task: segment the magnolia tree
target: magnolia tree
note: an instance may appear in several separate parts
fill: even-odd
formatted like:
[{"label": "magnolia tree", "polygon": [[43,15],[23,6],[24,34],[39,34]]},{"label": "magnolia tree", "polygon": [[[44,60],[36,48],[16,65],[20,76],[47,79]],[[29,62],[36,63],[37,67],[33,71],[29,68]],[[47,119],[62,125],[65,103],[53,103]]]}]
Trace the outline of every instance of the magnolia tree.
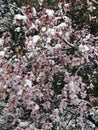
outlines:
[{"label": "magnolia tree", "polygon": [[11,126],[13,130],[92,130],[98,127],[98,109],[97,111],[98,99],[97,95],[98,93],[98,52],[98,20],[97,16],[98,10],[98,2],[93,0],[91,1],[87,0],[53,0],[53,2],[48,0],[39,0],[37,1],[31,0],[26,1],[22,0],[21,2],[17,0],[16,2],[9,0],[10,1],[2,1],[1,7],[0,48],[0,96],[1,102],[5,104],[2,109],[2,113],[4,118]]}]

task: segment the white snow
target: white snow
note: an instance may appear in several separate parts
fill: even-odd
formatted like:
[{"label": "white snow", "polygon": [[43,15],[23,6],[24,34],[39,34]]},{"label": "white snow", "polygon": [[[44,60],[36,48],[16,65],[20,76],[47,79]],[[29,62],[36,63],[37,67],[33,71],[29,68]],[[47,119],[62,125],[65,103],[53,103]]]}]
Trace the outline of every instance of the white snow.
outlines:
[{"label": "white snow", "polygon": [[55,32],[56,32],[54,28],[49,28],[46,33],[48,36],[55,36]]},{"label": "white snow", "polygon": [[20,89],[17,95],[20,96],[22,95],[23,91],[24,90]]},{"label": "white snow", "polygon": [[49,60],[49,64],[50,63],[53,65],[55,65],[55,61],[53,60]]},{"label": "white snow", "polygon": [[63,22],[64,23],[62,23],[57,26],[57,30],[58,29],[64,28],[68,26],[67,24]]},{"label": "white snow", "polygon": [[47,45],[44,47],[48,49],[51,54],[55,51],[53,51],[53,47],[51,47],[51,46],[47,44]]},{"label": "white snow", "polygon": [[20,32],[20,29],[22,28],[18,27],[15,29],[16,32]]},{"label": "white snow", "polygon": [[5,51],[0,51],[0,57],[4,57],[5,55]]},{"label": "white snow", "polygon": [[40,36],[38,35],[34,35],[32,39],[33,43],[34,44],[35,44],[40,40]]},{"label": "white snow", "polygon": [[26,79],[25,82],[25,86],[33,87],[32,86],[32,82],[28,79]]},{"label": "white snow", "polygon": [[33,6],[33,16],[36,16],[37,13],[35,8]]},{"label": "white snow", "polygon": [[32,23],[32,24],[29,29],[30,30],[34,29],[38,30],[36,26],[34,26],[36,25]]},{"label": "white snow", "polygon": [[41,25],[41,21],[38,19],[35,20],[35,25],[38,29],[38,25],[39,27]]},{"label": "white snow", "polygon": [[53,47],[56,49],[60,49],[61,48],[61,44],[57,44]]},{"label": "white snow", "polygon": [[70,23],[71,21],[69,17],[65,16],[63,16],[63,20],[64,19],[66,23]]},{"label": "white snow", "polygon": [[20,14],[16,14],[14,18],[16,20],[21,20],[26,21],[27,19],[27,17]]},{"label": "white snow", "polygon": [[79,50],[82,52],[86,52],[90,50],[88,46],[86,45],[82,45],[82,43],[79,47]]},{"label": "white snow", "polygon": [[91,34],[88,34],[86,37],[87,40],[89,40],[91,36]]},{"label": "white snow", "polygon": [[84,45],[84,47],[85,51],[89,51],[89,47],[86,45]]},{"label": "white snow", "polygon": [[69,84],[69,88],[71,92],[75,93],[75,85],[73,81],[70,81]]},{"label": "white snow", "polygon": [[[51,38],[49,36],[46,41],[46,43],[50,43],[51,42]],[[47,47],[46,46],[46,48],[47,48]]]},{"label": "white snow", "polygon": [[41,30],[43,32],[47,31],[46,30],[46,27],[42,27]]},{"label": "white snow", "polygon": [[49,9],[45,9],[47,10],[45,11],[48,16],[53,16],[54,15],[54,11]]},{"label": "white snow", "polygon": [[34,111],[40,110],[39,109],[39,105],[36,104],[33,110]]},{"label": "white snow", "polygon": [[27,122],[20,122],[19,126],[24,128],[30,123]]},{"label": "white snow", "polygon": [[0,38],[0,46],[2,46],[4,42],[2,38]]}]

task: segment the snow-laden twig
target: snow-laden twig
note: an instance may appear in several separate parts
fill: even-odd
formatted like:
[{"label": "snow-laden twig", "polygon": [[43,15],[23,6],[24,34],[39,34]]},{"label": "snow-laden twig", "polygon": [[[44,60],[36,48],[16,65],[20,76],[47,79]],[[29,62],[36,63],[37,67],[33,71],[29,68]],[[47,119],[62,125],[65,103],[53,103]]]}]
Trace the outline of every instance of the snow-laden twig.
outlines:
[{"label": "snow-laden twig", "polygon": [[24,14],[23,10],[18,7],[17,7],[12,4],[10,4],[10,7],[16,8],[18,10],[24,15]]},{"label": "snow-laden twig", "polygon": [[63,39],[64,43],[65,42],[71,47],[75,48],[76,47],[67,40],[68,39]]},{"label": "snow-laden twig", "polygon": [[94,3],[98,4],[98,1],[94,0],[91,1],[96,2]]}]

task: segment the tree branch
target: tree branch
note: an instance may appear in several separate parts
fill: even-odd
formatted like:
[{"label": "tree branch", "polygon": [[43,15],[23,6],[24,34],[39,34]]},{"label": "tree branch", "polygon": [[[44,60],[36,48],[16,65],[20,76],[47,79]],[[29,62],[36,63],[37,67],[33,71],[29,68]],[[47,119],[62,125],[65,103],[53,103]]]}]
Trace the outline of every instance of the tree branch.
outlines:
[{"label": "tree branch", "polygon": [[91,115],[88,115],[87,119],[90,121],[98,128],[98,122],[97,122],[93,119]]},{"label": "tree branch", "polygon": [[91,0],[95,3],[98,4],[98,1],[94,0]]}]

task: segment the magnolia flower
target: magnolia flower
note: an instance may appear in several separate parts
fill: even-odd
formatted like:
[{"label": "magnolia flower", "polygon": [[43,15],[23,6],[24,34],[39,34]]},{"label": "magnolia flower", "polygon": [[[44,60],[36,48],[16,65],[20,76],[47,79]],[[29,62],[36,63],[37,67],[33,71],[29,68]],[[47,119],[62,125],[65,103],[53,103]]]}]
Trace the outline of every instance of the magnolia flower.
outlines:
[{"label": "magnolia flower", "polygon": [[46,101],[46,102],[42,104],[43,106],[47,111],[48,108],[49,110],[51,106],[51,102],[50,101]]},{"label": "magnolia flower", "polygon": [[36,86],[32,88],[32,92],[34,99],[39,98],[41,100],[43,97],[43,95],[40,90],[36,88]]},{"label": "magnolia flower", "polygon": [[95,8],[96,9],[93,4],[93,2],[87,2],[88,6],[88,10],[92,12]]},{"label": "magnolia flower", "polygon": [[70,32],[66,32],[65,34],[65,38],[64,39],[70,40],[70,38],[72,34],[72,32],[68,31]]},{"label": "magnolia flower", "polygon": [[33,6],[32,11],[33,16],[36,16],[37,14],[36,10]]},{"label": "magnolia flower", "polygon": [[67,100],[64,98],[63,100],[62,98],[59,106],[61,112],[63,112],[64,108],[65,110],[67,106]]},{"label": "magnolia flower", "polygon": [[88,125],[86,125],[86,130],[92,130],[92,128]]},{"label": "magnolia flower", "polygon": [[19,27],[18,26],[15,30],[16,32],[20,32],[21,28]]},{"label": "magnolia flower", "polygon": [[86,91],[81,92],[80,90],[80,94],[82,98],[82,99],[86,98],[87,95]]},{"label": "magnolia flower", "polygon": [[49,130],[53,127],[52,123],[47,122],[43,124],[42,127],[44,130]]},{"label": "magnolia flower", "polygon": [[50,36],[51,37],[55,36],[56,31],[55,30],[54,28],[49,28],[46,33],[48,37]]},{"label": "magnolia flower", "polygon": [[59,110],[57,108],[53,110],[53,115],[58,116],[59,114]]},{"label": "magnolia flower", "polygon": [[76,66],[80,65],[81,61],[81,59],[79,58],[75,58],[75,56],[72,60],[72,66]]},{"label": "magnolia flower", "polygon": [[[15,120],[13,124],[18,123],[15,130],[53,130],[57,130],[61,129],[65,130],[69,130],[77,125],[81,126],[81,129],[85,129],[86,123],[89,124],[84,114],[89,112],[91,108],[90,109],[89,105],[93,108],[93,104],[98,106],[98,98],[88,94],[87,90],[94,92],[95,83],[93,85],[94,80],[96,83],[97,71],[97,59],[98,53],[97,36],[96,38],[91,34],[90,29],[85,29],[88,28],[87,24],[81,28],[81,23],[78,25],[74,24],[69,12],[71,11],[70,4],[65,1],[67,0],[58,0],[58,5],[56,9],[52,10],[52,5],[50,9],[46,4],[40,7],[40,5],[44,4],[44,0],[38,0],[39,3],[39,8],[35,8],[30,5],[25,4],[25,7],[21,7],[17,8],[17,12],[21,12],[19,14],[15,14],[14,19],[14,23],[12,23],[11,28],[14,27],[12,32],[6,25],[2,38],[0,38],[0,89],[0,98],[6,101],[3,111],[4,116],[10,115],[12,114]],[[90,75],[91,81],[88,81],[92,84],[86,83],[85,75],[89,76],[89,72],[87,71],[82,75],[82,67],[86,68],[88,63],[90,64],[90,61],[94,61],[95,67],[92,67],[93,62],[91,65],[92,72]],[[80,0],[77,0],[75,4],[76,8],[81,9],[83,5]],[[73,43],[74,46],[76,43],[76,50],[72,48],[68,41]],[[93,9],[93,5],[88,6],[89,9]],[[14,39],[13,31],[15,31],[15,37],[20,36]],[[74,116],[75,112],[79,113],[78,116]],[[60,91],[55,91],[58,86]],[[18,57],[18,53],[22,53],[20,57]],[[75,52],[73,53],[71,52],[71,48]],[[36,6],[36,0],[35,0],[34,6]],[[23,39],[23,43],[21,43],[21,38]],[[87,15],[89,15],[89,11],[87,11]],[[4,32],[6,28],[8,32]],[[98,117],[98,113],[96,110],[96,114]],[[27,118],[24,122],[24,117]],[[74,121],[78,122],[76,125]],[[16,122],[17,119],[21,120]],[[88,103],[85,103],[87,99]],[[11,54],[13,55],[10,59]],[[32,0],[28,0],[29,2]],[[75,25],[75,27],[71,26]],[[14,10],[14,8],[11,9]],[[96,15],[95,18],[96,21]]]},{"label": "magnolia flower", "polygon": [[63,18],[66,24],[70,24],[71,23],[71,19],[67,16],[63,16]]},{"label": "magnolia flower", "polygon": [[59,44],[59,43],[54,46],[55,51],[57,51],[61,50],[62,47],[61,44]]},{"label": "magnolia flower", "polygon": [[5,32],[3,35],[4,44],[5,43],[7,43],[11,40],[9,36],[8,32]]},{"label": "magnolia flower", "polygon": [[70,6],[67,2],[67,4],[64,4],[64,11],[67,12],[65,11],[70,11]]},{"label": "magnolia flower", "polygon": [[77,92],[75,90],[75,85],[74,81],[69,81],[69,91],[73,93]]},{"label": "magnolia flower", "polygon": [[54,121],[52,122],[59,122],[60,121],[59,110],[57,108],[53,110],[53,114],[51,116],[50,114],[50,118]]},{"label": "magnolia flower", "polygon": [[70,100],[71,98],[70,102],[75,105],[78,105],[80,102],[81,101],[75,93],[70,93]]},{"label": "magnolia flower", "polygon": [[25,14],[31,17],[34,16],[36,16],[37,13],[35,8],[33,7],[27,6],[29,7],[22,7],[22,9],[23,9]]},{"label": "magnolia flower", "polygon": [[32,109],[32,113],[36,113],[39,109],[39,105],[37,104],[33,101],[27,101],[27,107],[28,109]]},{"label": "magnolia flower", "polygon": [[34,35],[32,39],[33,44],[32,42],[32,44],[36,45],[36,43],[40,40],[40,36],[38,35]]},{"label": "magnolia flower", "polygon": [[14,18],[15,22],[15,24],[17,20],[22,21],[20,20],[26,21],[27,19],[27,17],[20,14],[16,14]]},{"label": "magnolia flower", "polygon": [[[29,28],[29,31],[38,30],[36,25],[35,25],[33,22]],[[28,31],[27,30],[27,32],[28,32]]]},{"label": "magnolia flower", "polygon": [[66,99],[67,95],[66,88],[65,90],[63,89],[62,93],[62,97],[65,97]]},{"label": "magnolia flower", "polygon": [[24,127],[28,126],[29,123],[27,121],[25,122],[21,122],[19,123],[19,127],[26,128]]},{"label": "magnolia flower", "polygon": [[47,48],[48,51],[49,49],[49,53],[52,54],[54,53],[54,48],[49,45],[47,45],[44,47]]},{"label": "magnolia flower", "polygon": [[24,89],[20,89],[18,93],[17,94],[18,96],[22,96],[23,90]]},{"label": "magnolia flower", "polygon": [[54,11],[50,9],[46,9],[45,11],[48,16],[54,16]]},{"label": "magnolia flower", "polygon": [[4,57],[5,55],[5,51],[0,51],[0,57]]},{"label": "magnolia flower", "polygon": [[80,38],[81,37],[80,33],[81,35],[80,30],[78,30],[74,32],[76,38]]},{"label": "magnolia flower", "polygon": [[45,0],[38,0],[38,1],[40,5],[41,7],[44,1]]},{"label": "magnolia flower", "polygon": [[4,41],[1,37],[0,39],[0,46],[2,46],[4,42]]},{"label": "magnolia flower", "polygon": [[59,29],[63,29],[69,26],[64,22],[60,24],[55,28]]},{"label": "magnolia flower", "polygon": [[25,82],[25,86],[33,87],[32,86],[32,81],[28,79],[26,79]]},{"label": "magnolia flower", "polygon": [[40,106],[36,104],[34,107],[33,111],[34,113],[38,111],[40,107],[38,107]]},{"label": "magnolia flower", "polygon": [[49,62],[51,65],[55,65],[55,61],[53,60],[49,60]]},{"label": "magnolia flower", "polygon": [[48,29],[46,27],[42,27],[41,30],[43,32],[44,32]]},{"label": "magnolia flower", "polygon": [[82,53],[87,52],[91,49],[86,45],[84,45],[80,44],[79,47],[79,51],[84,52]]}]

